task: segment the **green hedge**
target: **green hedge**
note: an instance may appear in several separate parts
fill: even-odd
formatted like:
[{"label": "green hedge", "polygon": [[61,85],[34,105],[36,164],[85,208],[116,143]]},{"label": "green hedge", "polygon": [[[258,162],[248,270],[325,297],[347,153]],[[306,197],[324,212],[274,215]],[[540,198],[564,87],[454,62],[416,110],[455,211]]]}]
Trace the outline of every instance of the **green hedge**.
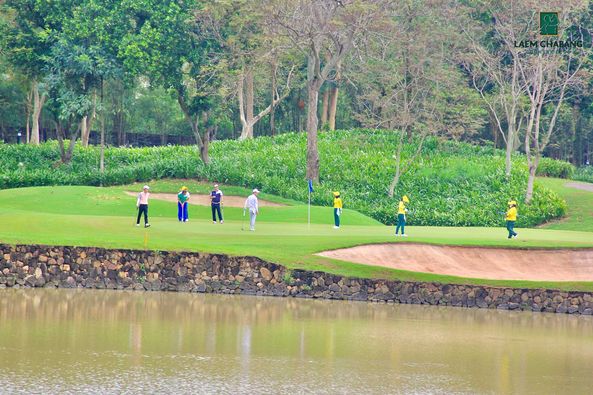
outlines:
[{"label": "green hedge", "polygon": [[593,166],[585,166],[577,168],[572,178],[572,179],[586,182],[593,183]]},{"label": "green hedge", "polygon": [[[199,178],[248,187],[257,187],[270,193],[305,202],[308,197],[306,178],[306,136],[302,134],[284,134],[274,138],[264,137],[240,142],[232,140],[213,142],[210,148],[211,165],[206,166],[200,161],[195,147],[173,146],[146,148],[108,148],[105,153],[106,171],[102,177],[98,171],[99,151],[96,147],[76,148],[72,164],[60,166],[57,145],[53,142],[36,147],[24,145],[0,145],[0,188],[8,188],[41,185],[113,185],[164,178]],[[527,170],[524,158],[518,154],[513,157],[513,172],[508,182],[504,173],[504,152],[491,148],[434,139],[425,142],[420,156],[401,180],[396,191],[396,197],[406,193],[411,199],[409,222],[416,225],[483,226],[501,225],[503,221],[499,213],[505,209],[508,199],[522,200],[527,182]],[[395,171],[394,155],[397,142],[397,134],[389,131],[356,130],[321,133],[319,137],[321,184],[316,186],[312,198],[313,205],[331,205],[331,191],[341,190],[345,206],[358,210],[386,224],[394,223],[397,198],[387,198],[387,189]],[[566,209],[564,201],[550,191],[536,184],[531,206],[520,205],[518,226],[532,226],[563,215]],[[403,156],[410,157],[416,150],[416,143],[404,146]]]},{"label": "green hedge", "polygon": [[540,176],[562,178],[568,179],[572,178],[576,170],[575,166],[568,162],[553,159],[544,157],[540,159],[536,174]]}]

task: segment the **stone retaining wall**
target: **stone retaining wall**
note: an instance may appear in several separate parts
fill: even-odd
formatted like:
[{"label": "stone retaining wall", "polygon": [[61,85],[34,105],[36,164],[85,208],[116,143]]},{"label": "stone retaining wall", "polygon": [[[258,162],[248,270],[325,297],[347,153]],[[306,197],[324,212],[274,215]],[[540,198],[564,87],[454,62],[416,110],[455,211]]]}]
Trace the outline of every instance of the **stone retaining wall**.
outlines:
[{"label": "stone retaining wall", "polygon": [[440,305],[500,309],[537,311],[593,315],[593,294],[584,292],[564,292],[555,290],[503,288],[479,286],[408,282],[350,278],[319,272],[293,270],[253,257],[233,257],[216,254],[127,250],[111,250],[87,247],[55,247],[32,245],[11,246],[0,244],[0,288],[11,287],[47,287],[145,290],[301,297],[395,303]]}]

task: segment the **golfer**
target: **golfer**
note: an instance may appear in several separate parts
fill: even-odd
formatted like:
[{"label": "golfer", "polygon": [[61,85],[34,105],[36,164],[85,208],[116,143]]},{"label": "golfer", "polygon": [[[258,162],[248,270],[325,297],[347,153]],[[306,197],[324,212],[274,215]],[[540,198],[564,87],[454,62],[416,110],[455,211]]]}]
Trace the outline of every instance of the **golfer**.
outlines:
[{"label": "golfer", "polygon": [[408,210],[405,205],[409,203],[408,197],[405,194],[401,199],[398,206],[397,217],[397,224],[395,232],[395,236],[399,236],[398,233],[401,227],[401,236],[406,237],[405,230],[406,218],[406,214]]},{"label": "golfer", "polygon": [[244,210],[249,210],[250,220],[250,231],[255,231],[255,224],[256,218],[258,214],[258,201],[257,196],[260,190],[256,189],[253,189],[252,194],[245,200]]},{"label": "golfer", "polygon": [[187,186],[183,186],[177,196],[178,198],[178,220],[181,222],[188,222],[188,203],[190,196]]},{"label": "golfer", "polygon": [[146,184],[143,188],[143,191],[138,194],[137,201],[136,205],[138,209],[138,212],[136,226],[140,226],[140,219],[142,214],[144,214],[144,227],[146,228],[151,226],[148,222],[148,202],[150,194],[149,191],[150,187]]},{"label": "golfer", "polygon": [[505,221],[506,219],[506,227],[508,231],[508,239],[517,238],[517,234],[514,230],[515,223],[517,219],[517,202],[513,200],[508,202],[509,209],[506,214]]},{"label": "golfer", "polygon": [[340,192],[335,191],[337,192],[333,192],[334,200],[333,199],[334,217],[334,229],[339,229],[340,227],[340,217],[342,212],[343,204],[340,196]]},{"label": "golfer", "polygon": [[210,194],[212,217],[213,222],[215,225],[217,220],[216,215],[217,213],[219,218],[220,224],[224,224],[221,208],[223,204],[223,192],[219,189],[219,185],[215,183],[214,189]]}]

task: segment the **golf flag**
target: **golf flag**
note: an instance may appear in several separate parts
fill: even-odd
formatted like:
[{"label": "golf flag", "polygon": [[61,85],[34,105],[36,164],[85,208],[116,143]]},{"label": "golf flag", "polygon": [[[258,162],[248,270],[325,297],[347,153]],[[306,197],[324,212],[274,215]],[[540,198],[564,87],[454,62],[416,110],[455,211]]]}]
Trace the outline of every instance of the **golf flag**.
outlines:
[{"label": "golf flag", "polygon": [[309,179],[308,182],[309,193],[315,192],[314,191],[313,186],[312,179]]}]

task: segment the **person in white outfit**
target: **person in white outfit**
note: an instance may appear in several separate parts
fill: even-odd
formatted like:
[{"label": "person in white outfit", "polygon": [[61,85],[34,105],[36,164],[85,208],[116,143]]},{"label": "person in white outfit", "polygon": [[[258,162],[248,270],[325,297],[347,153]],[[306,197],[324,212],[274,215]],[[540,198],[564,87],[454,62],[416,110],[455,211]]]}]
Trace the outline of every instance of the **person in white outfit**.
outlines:
[{"label": "person in white outfit", "polygon": [[258,214],[258,201],[257,196],[260,190],[256,189],[253,189],[252,194],[246,199],[244,209],[245,210],[249,209],[250,221],[250,231],[255,231],[255,224],[256,218]]}]

